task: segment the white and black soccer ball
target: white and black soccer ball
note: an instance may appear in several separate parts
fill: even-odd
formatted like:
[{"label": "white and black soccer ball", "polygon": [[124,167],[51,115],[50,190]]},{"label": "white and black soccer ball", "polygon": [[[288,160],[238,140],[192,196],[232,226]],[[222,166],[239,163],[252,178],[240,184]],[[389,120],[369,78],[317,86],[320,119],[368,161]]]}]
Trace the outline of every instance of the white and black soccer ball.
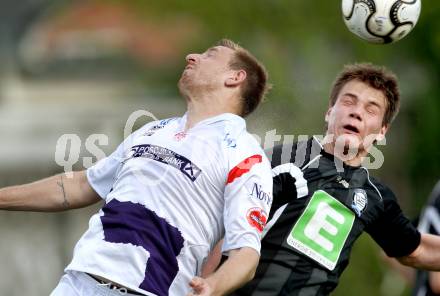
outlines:
[{"label": "white and black soccer ball", "polygon": [[406,36],[415,26],[419,17],[421,9],[421,0],[342,0],[342,7],[343,19],[349,30],[361,38],[372,43],[389,43],[397,41]]}]

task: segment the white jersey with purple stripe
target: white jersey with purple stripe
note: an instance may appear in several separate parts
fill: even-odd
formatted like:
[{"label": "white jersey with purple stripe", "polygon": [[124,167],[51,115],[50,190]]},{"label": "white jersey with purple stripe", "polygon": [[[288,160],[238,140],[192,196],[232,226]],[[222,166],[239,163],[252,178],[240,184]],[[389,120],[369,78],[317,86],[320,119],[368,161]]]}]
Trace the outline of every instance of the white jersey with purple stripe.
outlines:
[{"label": "white jersey with purple stripe", "polygon": [[242,247],[250,247],[259,252],[261,235],[272,200],[272,178],[270,165],[257,141],[247,132],[245,122],[241,117],[228,113],[203,120],[185,133],[186,116],[149,123],[129,136],[110,156],[100,161],[87,171],[88,182],[105,201],[103,208],[89,220],[89,228],[76,245],[72,262],[66,269],[85,272],[100,276],[146,295],[185,295],[189,290],[188,284],[193,276],[200,275],[201,267],[213,246],[224,236],[223,252]]}]

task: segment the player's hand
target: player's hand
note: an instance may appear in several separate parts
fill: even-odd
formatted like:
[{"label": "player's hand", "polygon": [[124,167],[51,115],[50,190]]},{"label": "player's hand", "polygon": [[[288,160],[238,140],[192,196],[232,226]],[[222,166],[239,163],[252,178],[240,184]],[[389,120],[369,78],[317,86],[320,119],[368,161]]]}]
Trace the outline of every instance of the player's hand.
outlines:
[{"label": "player's hand", "polygon": [[189,286],[194,290],[186,295],[189,296],[197,296],[195,295],[202,296],[211,296],[213,291],[213,290],[209,283],[206,279],[199,277],[195,277],[190,281]]}]

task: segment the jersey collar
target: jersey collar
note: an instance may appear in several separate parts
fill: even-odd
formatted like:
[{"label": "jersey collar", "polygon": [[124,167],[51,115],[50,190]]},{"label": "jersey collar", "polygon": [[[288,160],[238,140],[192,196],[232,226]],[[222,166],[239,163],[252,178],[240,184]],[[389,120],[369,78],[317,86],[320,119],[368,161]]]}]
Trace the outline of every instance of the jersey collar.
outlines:
[{"label": "jersey collar", "polygon": [[[191,128],[193,129],[199,126],[210,125],[226,121],[235,122],[233,123],[241,125],[245,128],[246,128],[246,124],[245,120],[241,117],[235,114],[231,113],[223,113],[221,114],[207,118],[199,122],[193,127]],[[187,113],[185,113],[182,117],[180,121],[180,126],[185,126],[187,119]]]}]

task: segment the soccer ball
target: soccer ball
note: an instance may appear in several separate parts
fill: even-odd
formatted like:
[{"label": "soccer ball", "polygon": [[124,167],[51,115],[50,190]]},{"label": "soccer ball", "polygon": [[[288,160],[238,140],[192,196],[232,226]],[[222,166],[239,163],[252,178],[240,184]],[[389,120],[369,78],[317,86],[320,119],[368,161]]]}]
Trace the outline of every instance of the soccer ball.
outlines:
[{"label": "soccer ball", "polygon": [[349,30],[361,38],[372,43],[390,43],[400,40],[410,32],[416,24],[420,14],[421,6],[421,0],[342,0],[342,7],[343,19]]}]

